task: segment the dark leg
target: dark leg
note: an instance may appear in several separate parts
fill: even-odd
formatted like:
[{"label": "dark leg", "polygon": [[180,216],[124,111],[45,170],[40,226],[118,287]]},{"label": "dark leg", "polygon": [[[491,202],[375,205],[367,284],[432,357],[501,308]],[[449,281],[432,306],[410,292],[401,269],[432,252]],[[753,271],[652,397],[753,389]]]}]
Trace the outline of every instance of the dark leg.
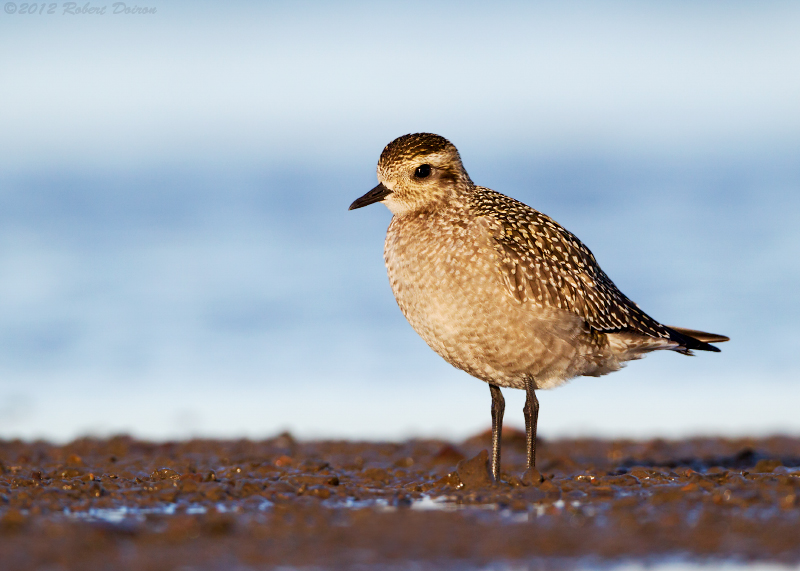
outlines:
[{"label": "dark leg", "polygon": [[535,467],[536,451],[536,439],[539,407],[539,403],[535,393],[534,380],[528,377],[525,382],[527,395],[525,406],[523,410],[525,418],[527,442],[527,468]]},{"label": "dark leg", "polygon": [[505,403],[500,389],[497,385],[489,384],[492,398],[492,405],[491,409],[492,419],[492,446],[491,469],[492,475],[495,482],[499,482],[500,476],[501,442],[502,426]]}]

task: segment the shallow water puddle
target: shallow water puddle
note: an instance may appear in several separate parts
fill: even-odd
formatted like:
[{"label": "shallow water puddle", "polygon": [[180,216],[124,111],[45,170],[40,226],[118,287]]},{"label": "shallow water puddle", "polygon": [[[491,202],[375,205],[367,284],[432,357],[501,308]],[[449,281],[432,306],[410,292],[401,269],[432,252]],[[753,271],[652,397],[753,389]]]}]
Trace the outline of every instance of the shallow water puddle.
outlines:
[{"label": "shallow water puddle", "polygon": [[[427,494],[400,505],[393,505],[384,498],[361,499],[347,498],[341,501],[327,500],[319,504],[332,510],[340,509],[353,510],[373,509],[378,512],[393,512],[405,509],[422,512],[454,512],[484,514],[495,514],[500,520],[516,523],[526,522],[564,508],[566,504],[562,499],[550,504],[530,504],[525,511],[513,510],[499,503],[460,503],[456,497],[448,496],[432,496]],[[62,513],[69,518],[80,521],[101,521],[111,524],[120,524],[126,521],[143,521],[149,516],[173,516],[177,514],[194,515],[201,515],[213,512],[220,514],[245,514],[248,510],[254,513],[268,511],[276,505],[267,499],[254,506],[252,504],[246,509],[238,504],[218,503],[210,506],[197,503],[190,504],[172,503],[145,507],[129,506],[121,506],[110,508],[92,508],[82,511],[75,511],[65,508]],[[581,508],[581,502],[574,501],[569,504],[574,508]],[[594,510],[589,506],[584,507],[593,515]]]},{"label": "shallow water puddle", "polygon": [[[213,511],[220,514],[231,513],[243,513],[243,508],[238,505],[228,505],[219,503],[211,507],[199,504],[193,504],[189,505],[174,503],[157,506],[143,507],[123,506],[112,508],[91,508],[85,511],[72,511],[65,509],[63,514],[72,519],[83,521],[101,521],[113,524],[122,523],[128,520],[143,521],[149,516],[170,516],[178,514],[193,515],[202,515]],[[263,512],[274,506],[272,502],[266,500],[256,507],[256,511]]]}]

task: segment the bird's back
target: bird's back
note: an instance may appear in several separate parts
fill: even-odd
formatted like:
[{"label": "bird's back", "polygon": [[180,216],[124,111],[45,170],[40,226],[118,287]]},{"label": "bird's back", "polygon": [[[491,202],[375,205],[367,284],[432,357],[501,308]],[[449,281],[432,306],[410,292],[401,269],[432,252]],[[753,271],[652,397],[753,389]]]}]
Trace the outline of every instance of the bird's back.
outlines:
[{"label": "bird's back", "polygon": [[510,293],[518,302],[566,310],[580,316],[592,330],[602,333],[627,332],[657,339],[673,339],[670,329],[652,318],[621,292],[600,267],[591,251],[574,235],[549,217],[514,199],[486,188],[478,187],[472,195],[471,206],[477,214],[495,220],[499,227],[493,238],[501,258],[500,272]]}]

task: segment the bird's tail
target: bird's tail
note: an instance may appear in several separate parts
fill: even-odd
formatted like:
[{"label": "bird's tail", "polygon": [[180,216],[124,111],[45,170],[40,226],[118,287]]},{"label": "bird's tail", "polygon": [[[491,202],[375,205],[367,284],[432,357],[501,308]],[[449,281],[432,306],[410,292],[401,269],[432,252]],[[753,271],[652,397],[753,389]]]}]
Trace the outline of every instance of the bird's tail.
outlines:
[{"label": "bird's tail", "polygon": [[693,349],[716,352],[721,351],[711,343],[719,343],[729,341],[729,337],[711,333],[679,327],[667,326],[673,340],[681,343],[681,347],[677,348],[678,351],[689,355]]}]

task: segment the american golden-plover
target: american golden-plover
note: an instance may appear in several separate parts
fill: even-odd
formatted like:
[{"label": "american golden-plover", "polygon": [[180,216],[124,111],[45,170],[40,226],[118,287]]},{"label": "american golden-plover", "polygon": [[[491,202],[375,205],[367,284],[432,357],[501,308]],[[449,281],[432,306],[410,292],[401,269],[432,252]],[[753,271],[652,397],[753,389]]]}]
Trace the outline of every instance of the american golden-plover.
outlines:
[{"label": "american golden-plover", "polygon": [[430,347],[452,365],[489,384],[492,400],[492,475],[497,482],[500,475],[500,449],[504,402],[500,386],[526,390],[525,418],[528,468],[534,467],[539,403],[534,390],[553,388],[576,376],[598,376],[621,369],[625,361],[641,358],[649,351],[667,349],[690,355],[692,350],[720,351],[708,343],[728,341],[726,336],[664,325],[650,317],[620,291],[599,266],[590,250],[574,235],[547,216],[518,201],[472,182],[463,166],[457,149],[446,138],[425,132],[398,137],[383,149],[377,168],[378,185],[351,204],[350,210],[383,201],[393,215],[386,237],[384,255],[391,287],[404,316]]}]

